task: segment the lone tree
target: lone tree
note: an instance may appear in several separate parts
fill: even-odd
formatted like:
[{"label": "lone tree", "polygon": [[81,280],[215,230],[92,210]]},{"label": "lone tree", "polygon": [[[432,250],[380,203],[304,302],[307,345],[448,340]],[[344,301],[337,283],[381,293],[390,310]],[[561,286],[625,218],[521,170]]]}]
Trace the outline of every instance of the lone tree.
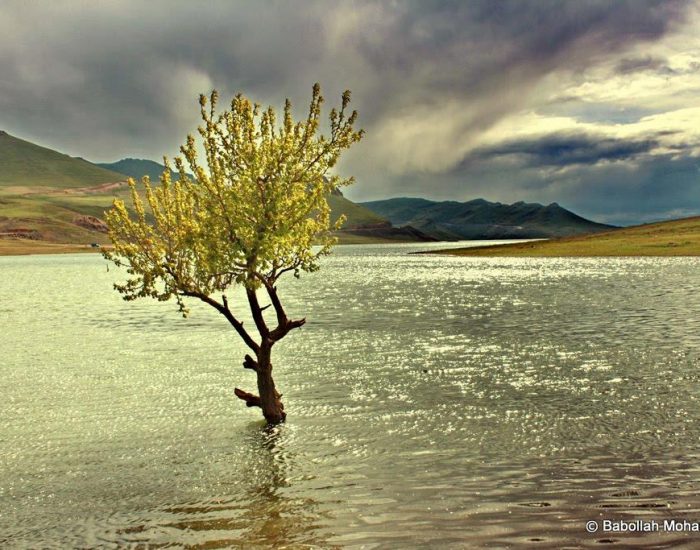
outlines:
[{"label": "lone tree", "polygon": [[[174,297],[184,317],[188,313],[184,298],[197,298],[223,314],[254,355],[245,355],[243,366],[257,374],[258,395],[236,388],[234,393],[250,407],[260,407],[269,424],[285,421],[284,407],[272,376],[271,352],[274,345],[294,329],[304,325],[305,319],[289,319],[278,294],[277,283],[283,274],[317,271],[320,257],[328,254],[336,239],[331,233],[343,224],[342,216],[332,225],[327,196],[354,180],[328,174],[344,150],[362,138],[363,131],[354,129],[357,111],[348,112],[350,91],[343,93],[341,108],[329,111],[329,136],[320,131],[322,95],[316,83],[306,120],[294,122],[290,100],[286,100],[282,120],[278,123],[273,107],[264,110],[240,94],[234,97],[228,110],[216,112],[218,93],[200,97],[202,123],[198,130],[206,162],[198,160],[198,142],[192,134],[180,149],[182,156],[174,159],[180,179],[173,182],[168,160],[159,185],[154,185],[144,176],[141,189],[130,179],[133,216],[122,200],[117,199],[105,217],[114,249],[103,252],[106,258],[127,269],[128,281],[114,285],[126,301],[148,296],[163,302]],[[253,335],[234,312],[224,292],[235,284],[243,286],[258,336]],[[274,322],[263,311],[272,306]],[[271,302],[261,306],[261,295]]]}]

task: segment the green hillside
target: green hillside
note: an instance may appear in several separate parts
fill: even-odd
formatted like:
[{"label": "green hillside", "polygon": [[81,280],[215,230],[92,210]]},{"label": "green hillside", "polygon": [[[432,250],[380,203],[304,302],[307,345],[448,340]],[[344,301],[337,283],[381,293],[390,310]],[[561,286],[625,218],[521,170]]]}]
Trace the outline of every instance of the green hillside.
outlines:
[{"label": "green hillside", "polygon": [[[139,178],[146,173],[156,181],[164,167],[157,162],[127,158],[107,166],[112,170],[31,143],[0,132],[0,254],[67,251],[76,251],[76,247],[58,247],[49,245],[65,244],[89,247],[92,243],[109,244],[103,221],[105,211],[110,207],[115,197],[128,198],[129,190],[125,183],[127,176]],[[339,232],[340,242],[382,242],[387,240],[386,229],[392,225],[382,217],[338,194],[329,197],[334,220],[343,213],[347,218],[344,230],[362,229],[363,236]],[[413,236],[407,232],[389,236],[393,239],[414,240]],[[382,233],[373,236],[375,228]]]},{"label": "green hillside", "polygon": [[509,256],[539,257],[548,256],[553,257],[586,256],[590,257],[613,256],[700,256],[700,217],[687,218],[631,227],[590,235],[541,241],[437,251],[433,253],[467,256]]},{"label": "green hillside", "polygon": [[343,226],[346,229],[350,228],[369,227],[390,224],[387,220],[381,216],[362,206],[349,200],[341,195],[331,195],[328,200],[332,213],[332,221],[335,221],[343,213],[347,219]]},{"label": "green hillside", "polygon": [[[68,194],[45,194],[10,195],[0,194],[0,245],[5,238],[16,238],[21,237],[32,240],[53,243],[87,244],[94,243],[107,244],[109,240],[100,222],[105,210],[111,206],[115,193],[90,195]],[[90,224],[85,222],[91,218],[97,219]]]},{"label": "green hillside", "polygon": [[95,165],[83,159],[71,157],[53,150],[33,144],[0,131],[0,187],[41,187],[62,188],[83,187],[121,181],[125,179],[124,175]]}]

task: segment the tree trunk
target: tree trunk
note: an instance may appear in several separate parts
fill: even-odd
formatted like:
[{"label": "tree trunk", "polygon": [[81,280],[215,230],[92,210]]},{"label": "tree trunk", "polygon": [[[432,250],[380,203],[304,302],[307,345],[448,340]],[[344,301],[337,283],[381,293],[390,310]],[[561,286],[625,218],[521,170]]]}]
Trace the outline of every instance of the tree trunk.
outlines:
[{"label": "tree trunk", "polygon": [[305,324],[305,319],[291,320],[287,317],[277,295],[276,289],[271,282],[267,282],[262,278],[271,301],[276,311],[278,324],[274,330],[270,331],[264,319],[263,310],[270,306],[260,307],[255,288],[247,288],[246,292],[252,316],[261,338],[259,346],[242,327],[242,323],[235,319],[230,313],[226,299],[220,311],[224,313],[248,345],[256,354],[256,360],[246,354],[243,367],[255,371],[257,375],[258,396],[237,388],[234,389],[235,395],[246,403],[247,407],[260,407],[268,424],[275,425],[285,421],[286,415],[281,399],[282,395],[276,390],[272,374],[271,351],[274,344],[285,336],[293,329],[301,327]]},{"label": "tree trunk", "polygon": [[272,377],[272,366],[270,358],[272,344],[263,342],[257,357],[257,381],[261,408],[266,421],[270,424],[278,424],[284,422],[286,415],[283,404],[281,400],[281,395],[276,389],[274,381]]}]

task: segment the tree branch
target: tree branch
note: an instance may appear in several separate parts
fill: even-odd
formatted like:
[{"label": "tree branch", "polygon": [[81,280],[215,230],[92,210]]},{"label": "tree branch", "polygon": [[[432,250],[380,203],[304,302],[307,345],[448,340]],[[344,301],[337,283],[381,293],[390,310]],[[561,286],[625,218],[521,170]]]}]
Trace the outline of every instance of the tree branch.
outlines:
[{"label": "tree branch", "polygon": [[281,340],[285,336],[292,330],[303,326],[306,322],[305,318],[297,320],[290,320],[287,315],[277,293],[276,287],[262,276],[258,273],[254,273],[257,277],[264,285],[267,291],[273,306],[276,312],[278,325],[273,331],[269,332],[270,339],[274,342]]},{"label": "tree branch", "polygon": [[262,338],[267,338],[270,333],[269,329],[266,324],[263,316],[261,307],[260,307],[255,289],[246,288],[246,292],[248,299],[252,316],[259,332]]},{"label": "tree branch", "polygon": [[296,320],[288,320],[286,324],[279,326],[269,334],[270,339],[274,342],[278,341],[285,337],[292,329],[298,328],[304,325],[307,319],[303,318]]},{"label": "tree branch", "polygon": [[286,313],[279,299],[276,288],[275,286],[266,282],[265,285],[266,290],[270,298],[272,304],[276,312],[278,324],[278,326],[283,326],[287,324],[288,320]]},{"label": "tree branch", "polygon": [[283,274],[287,272],[293,271],[299,268],[300,267],[300,263],[299,262],[295,262],[294,264],[288,267],[279,270],[274,274],[273,279],[276,281]]},{"label": "tree branch", "polygon": [[197,292],[181,292],[182,295],[186,296],[195,297],[212,306],[223,315],[224,315],[241,337],[249,348],[250,348],[257,354],[261,347],[253,340],[244,327],[242,322],[238,321],[234,316],[228,306],[228,302],[225,296],[223,296],[223,305],[205,294]]}]

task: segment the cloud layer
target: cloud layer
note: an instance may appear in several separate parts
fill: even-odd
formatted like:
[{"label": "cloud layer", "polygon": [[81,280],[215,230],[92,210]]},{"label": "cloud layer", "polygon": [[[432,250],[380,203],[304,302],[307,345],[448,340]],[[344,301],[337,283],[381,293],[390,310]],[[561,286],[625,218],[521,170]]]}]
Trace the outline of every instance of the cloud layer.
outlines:
[{"label": "cloud layer", "polygon": [[5,3],[0,27],[0,127],[16,135],[95,161],[110,161],[127,156],[156,158],[172,154],[197,122],[196,96],[216,86],[224,96],[241,91],[264,103],[279,105],[287,95],[302,109],[316,80],[322,83],[329,105],[348,87],[368,135],[339,167],[359,180],[351,198],[373,199],[406,194],[466,200],[480,196],[499,201],[553,201],[605,221],[638,221],[700,210],[700,194],[696,185],[699,114],[690,108],[700,93],[695,77],[700,64],[696,6],[684,0],[554,1],[486,0],[482,1],[326,2],[129,2]]}]

